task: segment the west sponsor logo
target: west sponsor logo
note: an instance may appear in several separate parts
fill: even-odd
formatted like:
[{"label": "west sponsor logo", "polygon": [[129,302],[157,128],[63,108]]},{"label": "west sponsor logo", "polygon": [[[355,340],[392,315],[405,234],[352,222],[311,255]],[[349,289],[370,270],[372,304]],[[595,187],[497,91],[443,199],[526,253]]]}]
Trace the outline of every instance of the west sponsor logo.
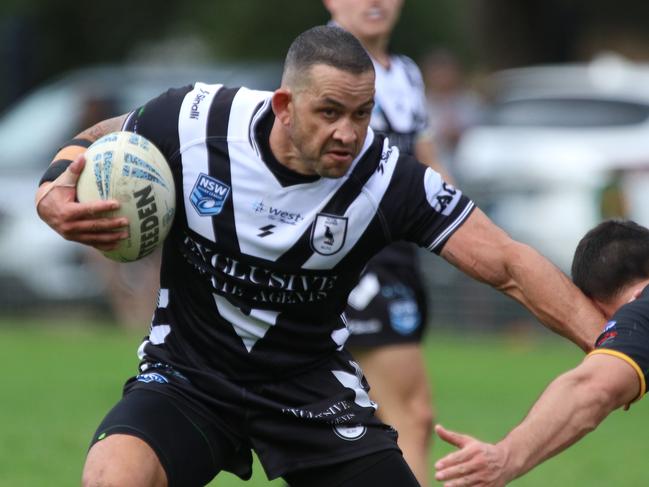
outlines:
[{"label": "west sponsor logo", "polygon": [[253,204],[253,210],[258,214],[265,214],[269,220],[276,221],[286,224],[295,225],[305,219],[299,212],[294,212],[288,211],[266,204],[262,201],[259,201]]},{"label": "west sponsor logo", "polygon": [[193,206],[200,216],[215,216],[220,214],[227,199],[230,193],[230,186],[208,175],[201,173],[196,182],[190,196],[190,200]]}]

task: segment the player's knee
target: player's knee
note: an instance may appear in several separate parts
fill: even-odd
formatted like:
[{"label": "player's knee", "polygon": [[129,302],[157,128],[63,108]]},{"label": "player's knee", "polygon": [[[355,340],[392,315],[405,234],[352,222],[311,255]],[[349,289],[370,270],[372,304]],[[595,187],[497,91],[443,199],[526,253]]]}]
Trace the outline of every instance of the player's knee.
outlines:
[{"label": "player's knee", "polygon": [[166,486],[166,483],[159,479],[146,479],[134,472],[113,467],[100,468],[95,466],[88,468],[84,468],[82,479],[82,487],[159,487]]},{"label": "player's knee", "polygon": [[106,439],[93,445],[87,456],[82,475],[82,487],[165,487],[167,483],[166,475],[155,454],[142,440],[128,435],[112,435]]},{"label": "player's knee", "polygon": [[425,434],[428,438],[432,433],[434,425],[435,417],[432,407],[427,406],[420,409],[417,416],[421,429]]},{"label": "player's knee", "polygon": [[104,468],[104,469],[92,467],[86,467],[83,472],[82,479],[82,487],[109,487],[118,486],[121,479],[112,477],[108,469]]},{"label": "player's knee", "polygon": [[417,398],[410,402],[410,417],[413,424],[413,429],[417,430],[424,441],[428,441],[432,434],[435,418],[434,410],[430,401],[426,398]]},{"label": "player's knee", "polygon": [[82,479],[82,487],[120,487],[135,486],[133,477],[135,476],[122,469],[115,466],[92,463],[84,468]]}]

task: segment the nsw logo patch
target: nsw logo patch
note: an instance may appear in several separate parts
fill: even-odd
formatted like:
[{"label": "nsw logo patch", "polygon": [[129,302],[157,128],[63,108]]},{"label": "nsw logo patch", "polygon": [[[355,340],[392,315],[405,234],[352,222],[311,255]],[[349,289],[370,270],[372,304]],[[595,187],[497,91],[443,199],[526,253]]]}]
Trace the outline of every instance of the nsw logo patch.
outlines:
[{"label": "nsw logo patch", "polygon": [[322,255],[332,255],[338,252],[344,244],[346,236],[348,220],[347,217],[338,216],[321,213],[316,216],[311,235],[311,245],[314,251]]},{"label": "nsw logo patch", "polygon": [[416,303],[414,300],[406,299],[390,302],[389,307],[390,323],[393,329],[400,334],[407,335],[415,331],[418,327],[421,320],[418,308]]},{"label": "nsw logo patch", "polygon": [[220,214],[229,195],[230,191],[230,186],[208,175],[201,173],[198,178],[191,193],[190,198],[192,204],[200,216],[214,216]]}]

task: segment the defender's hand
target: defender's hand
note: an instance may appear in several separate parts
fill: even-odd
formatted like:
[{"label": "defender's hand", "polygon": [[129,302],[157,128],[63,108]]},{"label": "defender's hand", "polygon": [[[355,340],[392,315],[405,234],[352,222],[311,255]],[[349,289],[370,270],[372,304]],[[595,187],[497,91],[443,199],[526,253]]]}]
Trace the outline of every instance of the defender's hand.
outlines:
[{"label": "defender's hand", "polygon": [[121,217],[111,217],[104,215],[119,208],[119,202],[115,200],[98,201],[83,203],[76,202],[76,185],[85,163],[85,157],[81,154],[54,182],[44,183],[38,188],[35,199],[37,212],[41,219],[66,239],[95,247],[100,250],[113,250],[121,240],[127,238],[128,234],[125,228],[128,224],[128,219]]},{"label": "defender's hand", "polygon": [[444,483],[444,487],[463,487],[467,486],[486,487],[503,487],[512,479],[506,471],[508,454],[503,447],[482,442],[472,437],[444,429],[441,425],[436,425],[435,430],[441,439],[459,448],[459,450],[448,455],[437,461],[435,465],[436,472],[435,479]]}]

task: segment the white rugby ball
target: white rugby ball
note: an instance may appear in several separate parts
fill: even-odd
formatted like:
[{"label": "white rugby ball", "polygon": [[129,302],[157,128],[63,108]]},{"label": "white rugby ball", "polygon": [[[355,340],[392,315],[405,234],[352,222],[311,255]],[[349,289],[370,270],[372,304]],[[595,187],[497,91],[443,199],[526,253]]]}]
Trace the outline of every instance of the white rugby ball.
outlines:
[{"label": "white rugby ball", "polygon": [[129,222],[127,239],[122,240],[115,250],[102,252],[107,257],[118,262],[128,262],[140,259],[154,251],[165,239],[172,225],[175,209],[175,188],[172,174],[166,159],[154,144],[140,135],[132,132],[121,131],[105,135],[92,144],[85,153],[86,163],[77,183],[77,198],[79,202],[114,199],[120,201],[120,209],[110,213],[110,216],[125,216]]}]

